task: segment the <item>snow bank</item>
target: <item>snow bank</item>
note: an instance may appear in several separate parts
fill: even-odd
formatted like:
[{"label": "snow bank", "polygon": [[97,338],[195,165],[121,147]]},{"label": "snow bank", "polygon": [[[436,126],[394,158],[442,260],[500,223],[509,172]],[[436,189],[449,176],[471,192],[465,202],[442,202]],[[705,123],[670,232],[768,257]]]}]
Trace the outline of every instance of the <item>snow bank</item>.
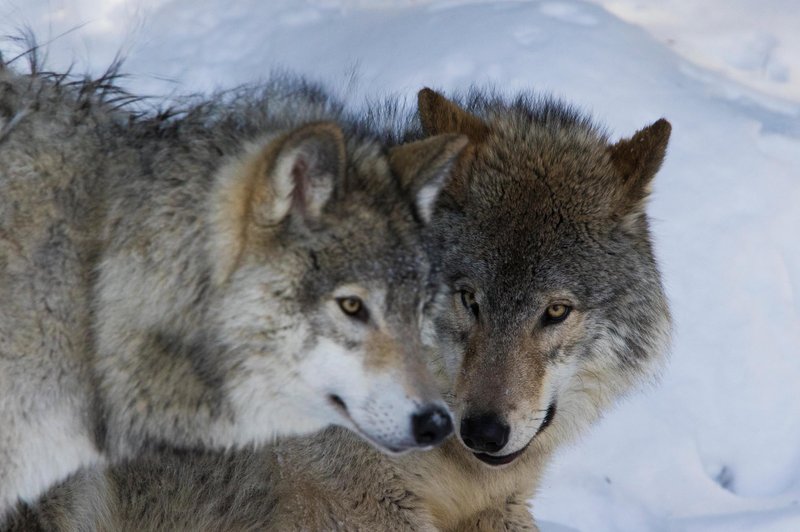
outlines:
[{"label": "snow bank", "polygon": [[665,0],[645,2],[638,0],[589,0],[604,6],[619,18],[647,28],[660,41],[697,65],[720,74],[746,87],[776,97],[800,102],[800,33],[797,28],[800,17],[800,3],[794,0],[770,0],[766,1],[736,0],[701,2],[694,0]]}]

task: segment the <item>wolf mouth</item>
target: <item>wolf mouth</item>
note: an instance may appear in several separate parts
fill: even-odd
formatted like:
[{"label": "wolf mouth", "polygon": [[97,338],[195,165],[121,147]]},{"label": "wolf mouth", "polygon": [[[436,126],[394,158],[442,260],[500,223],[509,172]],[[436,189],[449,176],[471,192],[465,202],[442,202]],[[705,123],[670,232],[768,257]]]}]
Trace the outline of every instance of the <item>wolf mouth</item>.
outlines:
[{"label": "wolf mouth", "polygon": [[340,396],[336,394],[328,394],[328,402],[344,417],[348,420],[357,433],[379,449],[389,454],[398,455],[407,451],[411,448],[406,448],[391,446],[383,442],[379,441],[360,427],[355,421],[349,412],[346,404]]},{"label": "wolf mouth", "polygon": [[530,440],[520,449],[516,452],[501,456],[496,456],[485,453],[473,453],[476,458],[489,465],[496,466],[506,465],[512,462],[522,454],[526,450],[533,440],[538,435],[551,424],[556,413],[556,405],[554,401],[548,408],[544,419],[542,423]]}]

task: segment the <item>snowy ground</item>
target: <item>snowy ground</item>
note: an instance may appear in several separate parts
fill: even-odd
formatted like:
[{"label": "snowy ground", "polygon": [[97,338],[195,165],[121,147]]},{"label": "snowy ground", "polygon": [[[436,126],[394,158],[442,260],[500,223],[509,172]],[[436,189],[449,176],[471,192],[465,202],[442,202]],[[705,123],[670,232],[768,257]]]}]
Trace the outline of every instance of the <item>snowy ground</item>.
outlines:
[{"label": "snowy ground", "polygon": [[658,251],[677,322],[672,362],[660,386],[624,402],[581,442],[559,454],[533,504],[544,531],[676,531],[800,531],[800,238],[800,3],[793,0],[653,0],[560,0],[517,2],[378,0],[241,0],[0,0],[0,34],[30,24],[42,41],[59,36],[49,45],[50,67],[101,70],[121,46],[127,53],[128,86],[136,92],[154,94],[208,90],[264,77],[277,65],[329,80],[356,98],[394,93],[412,96],[423,85],[449,89],[488,81],[505,90],[534,89],[555,93],[590,110],[620,137],[664,115],[675,127],[667,161],[657,180],[652,207]]}]

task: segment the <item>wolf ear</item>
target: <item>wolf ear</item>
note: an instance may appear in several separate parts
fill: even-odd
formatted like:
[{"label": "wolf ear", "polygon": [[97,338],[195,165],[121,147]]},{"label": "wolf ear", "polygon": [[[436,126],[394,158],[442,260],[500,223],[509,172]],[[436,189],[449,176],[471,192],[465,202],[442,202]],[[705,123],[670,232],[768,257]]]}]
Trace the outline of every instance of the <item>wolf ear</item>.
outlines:
[{"label": "wolf ear", "polygon": [[434,135],[450,133],[462,134],[467,135],[471,143],[478,143],[484,140],[489,131],[488,126],[478,117],[469,113],[439,93],[429,88],[424,88],[418,92],[418,111],[424,132],[429,135]]},{"label": "wolf ear", "polygon": [[[288,134],[277,147],[266,168],[267,175],[262,176],[264,195],[254,194],[254,199],[262,204],[255,206],[266,219],[266,223],[278,223],[292,213],[303,219],[313,219],[318,217],[331,197],[337,183],[342,183],[345,170],[346,159],[344,135],[341,129],[333,123],[323,122],[302,127]],[[271,151],[268,145],[267,152]]]},{"label": "wolf ear", "polygon": [[438,135],[422,140],[401,145],[391,148],[389,152],[389,163],[394,173],[399,176],[403,188],[413,197],[416,210],[422,220],[426,223],[430,223],[436,201],[449,175],[454,163],[468,142],[467,137],[462,135],[448,134],[449,135]]},{"label": "wolf ear", "polygon": [[642,204],[650,192],[650,183],[663,162],[672,127],[669,122],[662,118],[649,126],[638,131],[629,139],[624,139],[609,147],[610,160],[622,179],[622,203],[620,207],[624,214],[641,210]]},{"label": "wolf ear", "polygon": [[254,234],[277,225],[291,215],[307,221],[318,217],[331,197],[336,185],[342,183],[346,161],[345,143],[342,131],[335,123],[321,122],[302,127],[282,136],[251,144],[242,156],[231,160],[218,171],[210,209],[211,235],[209,248],[214,264],[214,281],[219,284],[224,282],[236,266]]}]

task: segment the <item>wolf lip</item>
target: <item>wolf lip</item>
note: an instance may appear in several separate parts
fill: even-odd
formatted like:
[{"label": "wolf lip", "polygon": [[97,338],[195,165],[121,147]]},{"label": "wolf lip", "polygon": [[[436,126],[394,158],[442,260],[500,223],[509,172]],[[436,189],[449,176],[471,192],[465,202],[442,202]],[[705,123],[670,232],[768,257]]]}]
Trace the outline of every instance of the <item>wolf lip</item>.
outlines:
[{"label": "wolf lip", "polygon": [[545,418],[535,434],[534,437],[536,436],[549,426],[551,424],[556,413],[556,403],[552,402],[549,406],[546,413]]},{"label": "wolf lip", "polygon": [[473,453],[476,458],[487,464],[494,466],[506,465],[512,462],[522,454],[528,447],[535,437],[551,424],[556,412],[556,407],[555,402],[550,404],[547,410],[545,418],[535,434],[524,447],[517,451],[503,456],[495,456],[484,453]]},{"label": "wolf lip", "polygon": [[414,447],[403,447],[393,446],[378,440],[362,429],[350,414],[346,404],[340,396],[336,394],[329,394],[327,398],[329,403],[344,417],[351,423],[353,430],[375,446],[387,453],[396,455],[401,454],[413,448]]},{"label": "wolf lip", "polygon": [[348,414],[348,410],[346,404],[339,395],[333,394],[328,394],[328,401],[337,409],[346,414]]},{"label": "wolf lip", "polygon": [[525,451],[530,443],[530,442],[519,450],[510,454],[502,456],[495,456],[484,453],[473,453],[476,458],[487,464],[495,466],[505,465],[512,462]]}]

